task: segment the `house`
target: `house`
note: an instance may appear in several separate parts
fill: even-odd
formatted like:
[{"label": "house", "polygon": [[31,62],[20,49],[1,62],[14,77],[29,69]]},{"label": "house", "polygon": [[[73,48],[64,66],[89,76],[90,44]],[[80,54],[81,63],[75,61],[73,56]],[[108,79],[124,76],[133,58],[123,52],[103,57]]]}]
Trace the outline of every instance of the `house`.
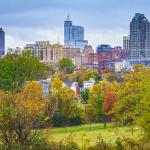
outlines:
[{"label": "house", "polygon": [[63,84],[64,88],[65,86],[70,87],[71,90],[74,91],[75,94],[80,94],[80,88],[78,84],[78,82],[64,82]]},{"label": "house", "polygon": [[42,85],[43,95],[46,96],[49,92],[50,90],[51,78],[49,78],[45,80],[39,80],[38,82]]},{"label": "house", "polygon": [[89,81],[84,81],[83,84],[82,91],[86,89],[92,88],[94,86],[95,82],[96,81],[92,78],[91,77]]}]

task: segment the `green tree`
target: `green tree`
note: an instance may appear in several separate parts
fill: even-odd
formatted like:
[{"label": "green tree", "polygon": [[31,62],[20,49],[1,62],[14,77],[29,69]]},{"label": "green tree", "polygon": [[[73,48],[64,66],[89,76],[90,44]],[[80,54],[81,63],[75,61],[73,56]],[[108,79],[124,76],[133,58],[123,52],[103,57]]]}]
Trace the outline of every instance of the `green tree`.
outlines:
[{"label": "green tree", "polygon": [[62,58],[59,62],[58,64],[59,68],[60,71],[64,71],[65,73],[69,73],[69,74],[74,72],[75,68],[75,65],[74,65],[72,60],[68,58]]},{"label": "green tree", "polygon": [[89,89],[86,89],[82,91],[81,96],[83,100],[83,102],[87,104],[89,102],[87,102],[89,98]]},{"label": "green tree", "polygon": [[24,51],[21,56],[16,55],[15,53],[11,54],[7,54],[3,59],[0,59],[0,89],[5,90],[16,90],[20,87],[27,81],[37,80],[47,78],[49,74],[49,67],[43,63],[40,62],[38,58],[33,55],[31,51]]},{"label": "green tree", "polygon": [[93,69],[90,68],[86,70],[83,76],[83,79],[87,81],[91,78],[94,78],[96,81],[97,82],[101,80],[101,76],[99,72],[97,71],[99,70],[94,70],[94,71],[93,73]]}]

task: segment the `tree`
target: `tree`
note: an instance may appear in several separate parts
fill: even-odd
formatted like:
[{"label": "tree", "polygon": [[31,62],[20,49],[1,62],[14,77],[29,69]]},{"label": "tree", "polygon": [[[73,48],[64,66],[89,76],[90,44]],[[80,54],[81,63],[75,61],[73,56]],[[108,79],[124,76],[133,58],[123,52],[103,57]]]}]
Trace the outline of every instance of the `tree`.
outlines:
[{"label": "tree", "polygon": [[92,125],[91,127],[91,123],[95,121],[96,120],[95,116],[96,117],[94,113],[94,107],[91,105],[87,104],[85,105],[81,107],[80,106],[81,114],[81,118],[84,123],[89,123],[90,125],[89,129],[91,129]]},{"label": "tree", "polygon": [[62,87],[63,83],[63,82],[57,75],[55,76],[54,77],[51,84],[51,92],[55,91],[56,92],[60,91]]},{"label": "tree", "polygon": [[69,73],[69,74],[74,72],[75,68],[75,66],[72,61],[71,59],[67,58],[62,58],[59,62],[58,64],[59,68],[60,71],[64,71],[65,73]]},{"label": "tree", "polygon": [[46,102],[43,100],[42,93],[42,89],[40,85],[36,82],[33,82],[26,84],[21,93],[15,94],[3,92],[0,92],[0,129],[1,131],[0,138],[6,149],[10,150],[21,149],[29,149],[31,146],[32,141],[38,136],[38,132],[37,130],[33,130],[34,126],[37,121],[39,117],[44,115],[46,106]]},{"label": "tree", "polygon": [[134,125],[134,123],[136,123],[141,126],[144,131],[146,135],[146,136],[150,135],[150,116],[149,105],[150,85],[150,69],[142,65],[135,65],[133,68],[133,70],[127,73],[124,78],[124,83],[120,84],[120,87],[117,93],[118,99],[114,109],[114,113],[116,114],[116,118],[120,120],[119,121],[125,125],[127,124]]},{"label": "tree", "polygon": [[62,116],[64,116],[66,121],[65,121],[66,123],[64,124],[69,125],[69,120],[73,119],[71,118],[75,118],[79,116],[80,116],[79,108],[78,108],[75,93],[68,87],[64,87],[59,91],[58,92],[58,108],[57,112],[60,112]]},{"label": "tree", "polygon": [[110,87],[105,93],[104,99],[103,106],[104,111],[108,113],[108,112],[112,111],[113,107],[114,108],[116,101],[116,96],[114,92]]},{"label": "tree", "polygon": [[86,90],[82,91],[81,96],[83,100],[83,102],[87,104],[89,102],[87,102],[89,98],[89,89],[84,89]]},{"label": "tree", "polygon": [[101,76],[98,70],[94,70],[94,71],[93,73],[93,69],[90,68],[86,70],[83,76],[83,79],[87,81],[91,78],[94,78],[96,81],[97,82],[101,80]]},{"label": "tree", "polygon": [[104,98],[105,86],[102,86],[104,85],[100,83],[95,85],[90,89],[89,93],[89,97],[88,104],[89,104],[94,108],[93,113],[95,114],[97,122],[99,119],[100,121],[100,116],[103,112],[103,104]]},{"label": "tree", "polygon": [[0,89],[5,90],[16,90],[22,86],[26,82],[24,81],[29,81],[43,79],[48,77],[49,73],[49,66],[45,65],[45,64],[40,62],[38,58],[33,55],[31,51],[24,51],[21,56],[16,55],[15,53],[11,54],[7,54],[3,59],[0,59],[0,79],[1,83],[0,85]]},{"label": "tree", "polygon": [[[53,100],[55,104],[55,111],[53,120],[57,118],[55,117],[59,117],[56,119],[63,118],[61,117],[65,118],[64,123],[65,121],[67,125],[69,124],[69,120],[71,120],[72,119],[80,116],[79,114],[79,110],[77,106],[77,102],[75,93],[68,87],[63,87],[63,83],[61,79],[57,76],[55,76],[52,81],[51,88],[51,90],[50,94],[52,98],[53,96]],[[57,121],[58,123],[58,120]]]},{"label": "tree", "polygon": [[109,82],[116,82],[114,81],[119,82],[123,82],[123,78],[122,78],[121,74],[117,73],[113,71],[111,71],[106,73],[105,74],[105,79]]},{"label": "tree", "polygon": [[60,112],[62,112],[66,118],[70,118],[75,117],[78,115],[78,111],[79,109],[77,107],[76,97],[74,92],[68,87],[63,87],[60,91],[59,95],[60,101],[59,106]]}]

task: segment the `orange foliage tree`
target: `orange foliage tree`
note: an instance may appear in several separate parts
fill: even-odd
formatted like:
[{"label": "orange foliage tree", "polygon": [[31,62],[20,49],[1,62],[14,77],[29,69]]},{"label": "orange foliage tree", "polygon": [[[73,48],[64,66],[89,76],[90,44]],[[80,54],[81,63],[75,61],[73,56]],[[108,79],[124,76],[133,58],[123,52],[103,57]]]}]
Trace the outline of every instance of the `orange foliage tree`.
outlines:
[{"label": "orange foliage tree", "polygon": [[115,105],[116,101],[116,97],[114,93],[113,94],[113,90],[112,92],[110,89],[108,90],[107,91],[105,94],[103,105],[103,108],[105,112],[110,112],[113,108]]}]

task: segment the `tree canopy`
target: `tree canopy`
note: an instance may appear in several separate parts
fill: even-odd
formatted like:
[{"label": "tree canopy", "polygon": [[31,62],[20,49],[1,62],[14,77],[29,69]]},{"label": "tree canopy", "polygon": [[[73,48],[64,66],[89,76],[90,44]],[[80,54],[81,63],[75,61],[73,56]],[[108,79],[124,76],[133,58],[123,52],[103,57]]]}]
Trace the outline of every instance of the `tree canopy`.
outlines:
[{"label": "tree canopy", "polygon": [[75,65],[74,65],[72,60],[68,58],[63,58],[59,61],[58,66],[60,71],[64,71],[65,73],[69,73],[69,74],[74,72],[75,68]]},{"label": "tree canopy", "polygon": [[120,119],[121,122],[132,123],[132,124],[135,123],[139,125],[140,125],[147,135],[150,135],[150,114],[149,116],[150,108],[150,69],[144,66],[140,65],[135,65],[132,70],[125,75],[124,79],[124,83],[120,84],[120,87],[118,91],[117,92],[118,99],[117,100],[116,107],[114,108],[114,112],[115,112],[118,119]]},{"label": "tree canopy", "polygon": [[17,56],[15,53],[11,54],[10,53],[6,55],[3,59],[0,59],[0,89],[5,90],[12,90],[16,89],[24,84],[25,81],[29,81],[43,79],[48,77],[49,73],[49,67],[43,63],[40,62],[38,58],[33,55],[31,51],[24,51],[21,56]]}]

